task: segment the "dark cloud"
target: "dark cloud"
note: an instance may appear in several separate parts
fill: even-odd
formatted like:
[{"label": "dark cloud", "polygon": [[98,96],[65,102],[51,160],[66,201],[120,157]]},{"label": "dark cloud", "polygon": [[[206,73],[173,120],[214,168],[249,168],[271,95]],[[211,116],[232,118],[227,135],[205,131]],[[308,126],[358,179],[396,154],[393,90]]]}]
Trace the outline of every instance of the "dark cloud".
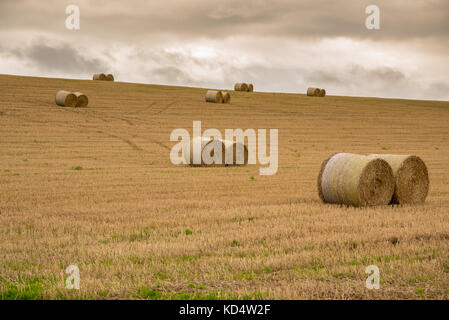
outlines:
[{"label": "dark cloud", "polygon": [[[449,22],[449,1],[445,0],[411,1],[407,0],[338,0],[306,0],[300,1],[278,0],[245,0],[209,1],[203,0],[181,1],[155,1],[137,0],[125,2],[121,1],[86,1],[80,0],[74,2],[80,6],[82,22],[82,28],[78,35],[131,40],[138,38],[163,36],[170,37],[196,38],[207,37],[223,37],[239,35],[267,35],[297,38],[324,37],[346,37],[381,40],[400,40],[429,37],[448,38]],[[55,0],[41,2],[22,0],[2,0],[0,6],[0,26],[2,30],[23,28],[67,34],[64,25],[65,17],[65,7],[73,2]],[[381,30],[373,32],[366,29],[364,24],[366,17],[365,8],[374,3],[381,8]]]},{"label": "dark cloud", "polygon": [[425,92],[425,93],[427,97],[431,97],[435,99],[448,99],[449,88],[449,84],[441,82],[435,82],[430,85]]},{"label": "dark cloud", "polygon": [[195,81],[185,72],[178,68],[173,66],[163,67],[151,69],[148,75],[155,80],[157,80],[163,83],[182,84],[191,83]]},{"label": "dark cloud", "polygon": [[38,66],[39,69],[51,72],[55,71],[65,73],[91,73],[94,71],[108,70],[107,63],[98,58],[88,58],[81,54],[79,50],[65,43],[53,46],[45,44],[45,39],[41,39],[28,47],[18,49],[16,48],[10,50],[4,53],[10,56],[16,57],[23,60],[27,63],[34,66]]},{"label": "dark cloud", "polygon": [[[323,83],[334,86],[337,85],[343,85],[361,80],[372,83],[400,83],[407,80],[406,76],[402,72],[388,67],[384,67],[373,69],[368,69],[359,65],[353,65],[342,74],[337,76],[334,72],[319,70],[311,73],[306,79],[308,81],[314,83]],[[352,79],[354,81],[347,81]]]},{"label": "dark cloud", "polygon": [[76,72],[88,72],[105,70],[107,69],[106,65],[102,60],[95,58],[86,58],[76,49],[65,44],[58,47],[52,47],[45,44],[36,44],[26,51],[26,56],[32,63],[36,63],[42,67],[51,71]]}]

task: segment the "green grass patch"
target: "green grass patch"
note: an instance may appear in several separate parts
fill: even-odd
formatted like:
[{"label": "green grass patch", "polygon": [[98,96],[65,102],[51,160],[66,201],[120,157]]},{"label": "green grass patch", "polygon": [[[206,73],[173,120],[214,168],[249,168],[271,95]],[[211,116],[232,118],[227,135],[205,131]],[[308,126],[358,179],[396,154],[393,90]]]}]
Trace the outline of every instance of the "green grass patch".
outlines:
[{"label": "green grass patch", "polygon": [[40,281],[36,279],[31,279],[24,282],[2,282],[0,292],[0,300],[33,300],[40,299],[44,290],[44,284]]},{"label": "green grass patch", "polygon": [[425,290],[422,288],[418,288],[417,287],[416,292],[419,297],[424,297],[425,295]]},{"label": "green grass patch", "polygon": [[192,292],[181,292],[177,293],[173,292],[164,292],[159,290],[151,289],[145,286],[142,286],[138,288],[137,292],[134,296],[135,298],[151,300],[259,300],[268,298],[268,293],[255,292],[241,296],[235,295],[230,294],[219,291],[214,291],[206,293]]}]

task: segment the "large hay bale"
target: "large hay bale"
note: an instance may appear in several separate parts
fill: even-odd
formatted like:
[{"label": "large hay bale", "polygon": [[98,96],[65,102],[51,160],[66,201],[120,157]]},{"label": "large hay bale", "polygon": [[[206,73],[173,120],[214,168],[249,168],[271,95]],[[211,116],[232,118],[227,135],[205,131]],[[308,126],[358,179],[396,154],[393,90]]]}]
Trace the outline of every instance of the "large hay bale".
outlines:
[{"label": "large hay bale", "polygon": [[308,88],[307,92],[307,96],[319,96],[320,94],[320,89],[318,88]]},{"label": "large hay bale", "polygon": [[324,89],[320,89],[319,97],[320,96],[321,97],[325,97],[326,95],[326,90]]},{"label": "large hay bale", "polygon": [[93,76],[93,80],[102,80],[102,81],[106,80],[106,75],[103,73],[99,73],[101,74],[94,74]]},{"label": "large hay bale", "polygon": [[[243,144],[239,142],[236,142],[232,140],[221,140],[224,144],[226,152],[228,155],[231,151],[233,156],[232,161],[232,163],[225,163],[227,166],[232,165],[247,165],[248,163],[248,151],[247,147]],[[226,157],[225,155],[225,159],[226,161]]]},{"label": "large hay bale", "polygon": [[112,74],[108,74],[107,76],[106,74],[105,80],[108,81],[114,81],[114,76]]},{"label": "large hay bale", "polygon": [[77,102],[75,107],[87,107],[88,103],[88,97],[84,94],[80,92],[75,92],[73,93],[77,98]]},{"label": "large hay bale", "polygon": [[[214,157],[214,148],[221,148],[222,153],[221,158],[221,164],[218,165],[224,165],[225,161],[225,146],[221,140],[201,137],[197,137],[190,140],[190,154],[187,153],[185,149],[184,152],[185,159],[188,164],[192,166],[212,166],[216,164],[206,164],[202,156],[204,149],[212,157]],[[201,164],[194,164],[194,154],[196,150],[194,148],[194,142],[198,141],[200,139],[201,147],[199,156],[201,160]]]},{"label": "large hay bale", "polygon": [[206,102],[217,103],[222,103],[223,101],[223,95],[221,91],[211,90],[206,91],[205,100]]},{"label": "large hay bale", "polygon": [[254,91],[254,87],[253,84],[248,84],[248,92],[253,92]]},{"label": "large hay bale", "polygon": [[60,106],[73,107],[75,107],[77,103],[77,99],[76,95],[71,92],[63,90],[61,90],[57,92],[55,98],[55,103]]},{"label": "large hay bale", "polygon": [[376,154],[372,154],[367,157],[380,158],[388,162],[392,169],[395,181],[395,189],[391,203],[394,204],[417,204],[424,203],[429,190],[429,179],[427,167],[423,160],[417,156],[409,155]]},{"label": "large hay bale", "polygon": [[229,104],[231,100],[231,96],[230,93],[226,92],[224,92],[222,93],[223,99],[223,103],[228,104]]},{"label": "large hay bale", "polygon": [[351,205],[358,207],[365,206],[386,205],[390,203],[394,190],[394,181],[393,172],[390,166],[385,160],[377,158],[371,158],[366,156],[346,153],[338,153],[323,161],[317,180],[319,196],[323,202],[327,203]]},{"label": "large hay bale", "polygon": [[234,90],[237,91],[242,91],[247,92],[248,90],[248,85],[245,83],[236,83],[234,87]]}]

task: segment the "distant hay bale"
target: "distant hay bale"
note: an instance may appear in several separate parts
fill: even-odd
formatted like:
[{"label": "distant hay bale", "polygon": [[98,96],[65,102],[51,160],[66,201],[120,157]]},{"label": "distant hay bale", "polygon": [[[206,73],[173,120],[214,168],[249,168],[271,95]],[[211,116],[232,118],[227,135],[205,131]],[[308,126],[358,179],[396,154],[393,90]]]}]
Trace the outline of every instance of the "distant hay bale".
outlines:
[{"label": "distant hay bale", "polygon": [[325,97],[326,95],[326,90],[324,89],[320,89],[320,93],[319,96],[321,97]]},{"label": "distant hay bale", "polygon": [[[247,147],[243,144],[239,142],[236,142],[232,140],[222,140],[224,144],[226,152],[228,155],[231,151],[233,156],[232,161],[232,163],[225,163],[227,166],[232,165],[247,165],[248,163],[248,151]],[[225,157],[225,162],[226,160],[226,155]]]},{"label": "distant hay bale", "polygon": [[114,81],[114,76],[112,74],[108,74],[107,76],[106,74],[105,80],[108,81]]},{"label": "distant hay bale", "polygon": [[307,96],[319,96],[320,94],[320,89],[318,88],[308,88],[307,92]]},{"label": "distant hay bale", "polygon": [[76,95],[71,92],[63,90],[61,90],[56,93],[55,100],[56,104],[60,106],[73,107],[75,107],[77,103],[77,99]]},{"label": "distant hay bale", "polygon": [[103,73],[99,74],[94,74],[93,76],[93,80],[100,80],[105,81],[106,79],[106,75]]},{"label": "distant hay bale", "polygon": [[88,97],[84,94],[80,92],[75,92],[73,93],[77,98],[77,102],[75,107],[87,107],[88,103]]},{"label": "distant hay bale", "polygon": [[205,100],[206,102],[215,103],[223,103],[223,95],[221,91],[212,90],[208,90],[206,93]]},{"label": "distant hay bale", "polygon": [[[219,165],[224,165],[225,159],[225,146],[221,140],[216,140],[209,138],[197,137],[190,140],[190,154],[188,155],[185,149],[184,154],[186,162],[192,166],[211,166],[215,165],[214,163],[210,164],[206,164],[202,156],[203,151],[209,154],[213,159],[214,155],[215,148],[221,149],[222,153],[221,158],[221,164]],[[200,154],[198,156],[201,160],[201,164],[194,164],[194,155],[197,150],[194,149],[194,142],[198,142],[196,141],[200,141],[201,145],[201,149],[199,150]]]},{"label": "distant hay bale", "polygon": [[420,204],[425,202],[429,189],[429,179],[427,167],[422,159],[417,156],[409,155],[376,154],[372,154],[367,157],[380,158],[388,162],[392,169],[395,181],[395,189],[391,203],[394,204]]},{"label": "distant hay bale", "polygon": [[393,172],[390,166],[385,160],[377,158],[371,158],[366,156],[346,153],[338,153],[323,161],[317,180],[319,196],[323,202],[328,203],[350,205],[358,207],[366,206],[385,205],[389,204],[392,198],[394,191],[394,181]]},{"label": "distant hay bale", "polygon": [[248,92],[253,92],[254,91],[254,87],[253,84],[248,84]]},{"label": "distant hay bale", "polygon": [[231,96],[230,93],[226,92],[224,92],[222,93],[223,99],[223,103],[228,104],[229,104],[231,100]]},{"label": "distant hay bale", "polygon": [[248,85],[245,83],[236,83],[234,87],[234,90],[237,91],[242,91],[247,92],[248,90]]}]

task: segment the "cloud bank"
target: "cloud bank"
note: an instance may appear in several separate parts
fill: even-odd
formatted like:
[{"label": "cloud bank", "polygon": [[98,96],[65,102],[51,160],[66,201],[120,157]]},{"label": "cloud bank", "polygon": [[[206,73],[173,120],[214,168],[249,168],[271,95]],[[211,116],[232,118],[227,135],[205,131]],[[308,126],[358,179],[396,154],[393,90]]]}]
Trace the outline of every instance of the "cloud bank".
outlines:
[{"label": "cloud bank", "polygon": [[[392,1],[380,0],[376,1],[354,0],[276,1],[256,0],[244,1],[145,1],[141,0],[127,1],[61,1],[3,0],[0,4],[0,73],[58,77],[90,78],[96,72],[113,72],[120,81],[226,88],[232,87],[235,81],[255,82],[256,89],[261,91],[304,92],[308,86],[326,87],[328,94],[449,100],[449,2],[444,0],[411,1],[401,0]],[[72,31],[65,29],[65,7],[70,4],[79,5],[81,15],[81,30]],[[365,29],[365,8],[371,4],[379,5],[381,12],[381,29],[376,31]]]}]

